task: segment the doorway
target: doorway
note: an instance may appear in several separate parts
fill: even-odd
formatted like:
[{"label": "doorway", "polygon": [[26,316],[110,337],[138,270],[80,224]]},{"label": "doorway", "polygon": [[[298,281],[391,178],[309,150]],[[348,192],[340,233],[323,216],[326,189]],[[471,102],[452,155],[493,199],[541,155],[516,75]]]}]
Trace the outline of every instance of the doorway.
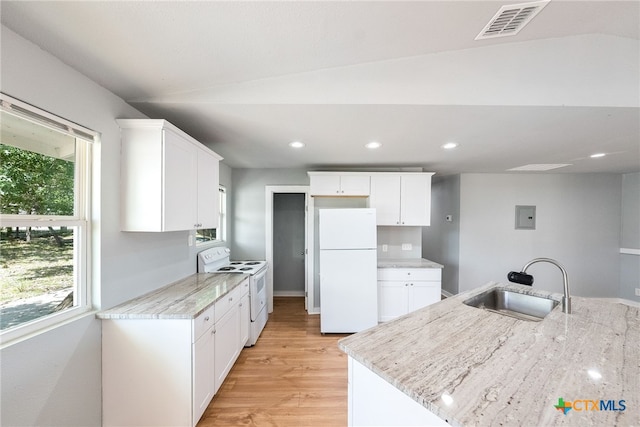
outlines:
[{"label": "doorway", "polygon": [[[273,296],[276,291],[281,295],[296,295],[300,293],[305,296],[305,308],[309,313],[309,306],[313,307],[313,297],[309,290],[309,276],[312,272],[312,267],[309,263],[308,256],[308,249],[313,236],[309,236],[308,228],[309,226],[307,214],[310,205],[313,210],[313,200],[309,195],[309,186],[265,186],[265,245],[266,259],[269,265],[269,269],[267,273],[268,299],[268,307],[269,313],[273,313]],[[302,279],[298,278],[291,280],[286,276],[287,267],[282,267],[288,260],[295,263],[300,261],[301,256],[304,267]],[[303,228],[299,229],[300,217],[296,220],[296,227],[293,232],[290,228],[279,229],[277,236],[275,227],[287,227],[293,224],[281,224],[288,215],[302,215]],[[294,234],[297,239],[297,243],[286,243],[280,242],[276,243],[276,239],[280,239],[280,235]],[[294,213],[283,213],[282,206],[295,205]],[[279,204],[280,211],[275,210],[275,203]],[[300,269],[299,262],[296,267],[298,275]],[[300,249],[301,235],[304,243]],[[277,278],[278,284],[274,287],[274,282]],[[289,199],[288,195],[295,195]],[[300,287],[301,281],[305,285]],[[279,270],[274,274],[275,269]]]},{"label": "doorway", "polygon": [[305,293],[305,193],[274,193],[273,198],[273,277],[274,297],[282,296],[293,297],[291,296],[302,297]]}]

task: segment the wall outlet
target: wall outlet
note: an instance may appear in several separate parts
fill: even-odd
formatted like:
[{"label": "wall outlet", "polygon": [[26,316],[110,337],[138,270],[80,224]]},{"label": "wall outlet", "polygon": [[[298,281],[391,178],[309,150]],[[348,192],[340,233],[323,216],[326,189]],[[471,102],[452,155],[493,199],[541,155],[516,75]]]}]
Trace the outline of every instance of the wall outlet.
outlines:
[{"label": "wall outlet", "polygon": [[640,288],[635,288],[635,295],[640,297]]},{"label": "wall outlet", "polygon": [[410,243],[403,243],[401,247],[402,250],[404,251],[408,251],[412,250],[412,244]]},{"label": "wall outlet", "polygon": [[194,235],[190,234],[188,236],[188,245],[189,247],[193,246],[193,240],[194,242],[193,236]]},{"label": "wall outlet", "polygon": [[382,247],[382,252],[387,252],[388,250],[388,246],[387,244],[383,244]]}]

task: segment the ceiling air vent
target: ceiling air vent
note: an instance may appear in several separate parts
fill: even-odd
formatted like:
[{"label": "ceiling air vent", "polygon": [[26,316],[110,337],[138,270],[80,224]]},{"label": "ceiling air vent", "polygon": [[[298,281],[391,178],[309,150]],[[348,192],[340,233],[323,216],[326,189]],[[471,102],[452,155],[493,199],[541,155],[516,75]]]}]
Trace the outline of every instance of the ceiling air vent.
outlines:
[{"label": "ceiling air vent", "polygon": [[500,9],[478,35],[474,40],[477,40],[515,35],[528,23],[548,4],[550,0],[544,0],[533,2],[508,5],[502,6]]}]

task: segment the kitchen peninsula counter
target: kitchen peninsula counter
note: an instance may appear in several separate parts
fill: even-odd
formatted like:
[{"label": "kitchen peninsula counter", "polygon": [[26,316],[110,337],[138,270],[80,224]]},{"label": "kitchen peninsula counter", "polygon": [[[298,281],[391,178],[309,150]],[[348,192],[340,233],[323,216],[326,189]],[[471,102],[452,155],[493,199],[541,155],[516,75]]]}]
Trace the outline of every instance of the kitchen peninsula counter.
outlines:
[{"label": "kitchen peninsula counter", "polygon": [[243,282],[247,276],[243,274],[225,274],[197,273],[156,290],[131,300],[105,311],[99,312],[96,316],[100,319],[193,319],[202,313],[208,308]]},{"label": "kitchen peninsula counter", "polygon": [[[490,282],[482,287],[447,299],[394,320],[342,339],[338,345],[351,359],[367,368],[410,399],[453,426],[567,425],[640,426],[640,308],[612,300],[572,297],[572,314],[563,314],[560,304],[541,322],[524,321],[465,305],[463,301],[494,287],[551,298],[559,302],[562,296],[523,286]],[[581,400],[604,401],[618,410],[586,410],[590,404],[581,403],[565,414],[556,408],[560,399],[567,403]]]}]

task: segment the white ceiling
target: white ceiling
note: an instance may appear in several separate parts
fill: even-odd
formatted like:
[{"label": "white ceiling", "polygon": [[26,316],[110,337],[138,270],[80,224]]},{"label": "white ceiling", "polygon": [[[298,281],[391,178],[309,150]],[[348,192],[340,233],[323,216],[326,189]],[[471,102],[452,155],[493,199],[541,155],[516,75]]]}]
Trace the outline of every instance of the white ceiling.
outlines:
[{"label": "white ceiling", "polygon": [[[272,168],[351,168],[421,167],[439,174],[467,172],[497,172],[531,163],[569,163],[573,165],[551,172],[640,172],[640,1],[553,1],[516,36],[478,41],[473,39],[502,5],[520,2],[466,1],[291,1],[281,2],[147,1],[125,2],[1,1],[2,23],[123,98],[152,118],[165,118],[218,152],[231,167]],[[376,151],[365,150],[364,144],[375,139],[384,145]],[[443,151],[440,146],[449,140],[459,143],[457,150]],[[292,140],[302,140],[307,147],[296,151],[287,146]],[[597,151],[609,154],[602,159],[588,158]]]}]

